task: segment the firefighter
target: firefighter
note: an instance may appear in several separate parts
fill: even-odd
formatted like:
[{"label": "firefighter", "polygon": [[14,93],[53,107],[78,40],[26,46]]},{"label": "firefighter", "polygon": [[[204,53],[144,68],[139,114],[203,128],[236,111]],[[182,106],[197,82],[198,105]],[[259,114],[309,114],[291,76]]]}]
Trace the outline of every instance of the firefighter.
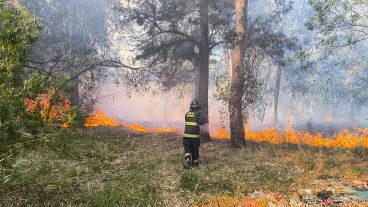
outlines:
[{"label": "firefighter", "polygon": [[199,164],[199,158],[200,136],[200,125],[202,125],[206,124],[202,114],[201,107],[199,101],[195,100],[194,99],[190,105],[190,111],[186,113],[185,118],[185,127],[183,143],[184,146],[185,156],[184,168],[188,168],[191,166],[198,166]]}]

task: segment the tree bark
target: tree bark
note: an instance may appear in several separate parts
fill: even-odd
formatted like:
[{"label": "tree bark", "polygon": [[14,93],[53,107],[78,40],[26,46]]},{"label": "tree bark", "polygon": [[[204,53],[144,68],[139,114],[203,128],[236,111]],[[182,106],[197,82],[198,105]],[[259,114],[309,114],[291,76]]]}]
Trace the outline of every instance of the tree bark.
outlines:
[{"label": "tree bark", "polygon": [[245,76],[245,67],[244,63],[245,55],[244,44],[246,40],[247,26],[247,12],[248,0],[236,0],[235,10],[236,14],[236,31],[239,36],[235,42],[232,54],[231,83],[230,89],[229,108],[230,121],[231,141],[234,147],[240,147],[241,145],[245,145],[244,120],[243,113],[243,105],[242,100],[245,83],[244,74]]},{"label": "tree bark", "polygon": [[80,99],[79,90],[79,86],[78,79],[79,81],[78,77],[76,80],[73,80],[72,87],[70,94],[70,105],[73,107],[79,107],[80,105]]},{"label": "tree bark", "polygon": [[[209,123],[208,105],[209,71],[209,57],[210,53],[209,42],[209,31],[208,20],[209,0],[200,0],[200,35],[199,58],[199,70],[196,74],[198,82],[195,97],[197,97],[201,104],[202,109],[206,122]],[[201,131],[201,142],[206,142],[211,141],[210,135],[208,130],[204,130],[203,133]]]},{"label": "tree bark", "polygon": [[[79,78],[78,71],[76,68],[72,67],[69,70],[70,79],[72,86],[70,94],[70,99],[69,97],[71,107],[79,107],[80,105],[79,85]],[[71,40],[74,38],[74,34],[75,32],[71,22],[67,22],[68,18],[66,23],[64,20],[64,26],[67,31],[68,38],[66,39]],[[73,60],[72,46],[70,46],[68,47],[66,53],[67,51],[68,60],[71,61]],[[69,6],[67,6],[68,11],[69,11],[73,8],[70,8],[70,4]]]},{"label": "tree bark", "polygon": [[280,65],[277,65],[276,74],[275,84],[274,91],[273,101],[272,110],[272,121],[273,127],[277,127],[278,123],[278,109],[279,95],[281,79],[281,69]]}]

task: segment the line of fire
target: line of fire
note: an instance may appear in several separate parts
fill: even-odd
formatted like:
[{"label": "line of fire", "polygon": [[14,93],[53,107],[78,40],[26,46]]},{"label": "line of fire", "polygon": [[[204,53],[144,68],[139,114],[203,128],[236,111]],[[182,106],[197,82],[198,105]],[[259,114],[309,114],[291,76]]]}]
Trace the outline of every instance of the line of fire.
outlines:
[{"label": "line of fire", "polygon": [[[271,127],[267,129],[258,131],[249,129],[245,124],[244,129],[246,133],[246,139],[258,142],[267,142],[275,144],[279,144],[285,142],[295,144],[304,144],[317,147],[327,147],[334,148],[338,147],[351,149],[358,147],[368,148],[368,128],[362,128],[344,129],[340,132],[331,136],[326,136],[321,133],[313,133],[306,131],[300,131],[293,129],[293,126],[291,118],[288,119],[287,128],[283,131]],[[126,123],[117,121],[116,118],[107,116],[103,110],[97,109],[92,115],[86,117],[84,125],[86,127],[125,127],[137,132],[154,132],[161,133],[159,132],[174,133],[183,133],[183,128],[159,126],[154,128],[137,123]],[[66,114],[70,108],[69,100],[65,98],[65,102],[63,108],[51,107],[50,115],[48,116],[50,121],[57,118],[57,116],[62,116]],[[212,131],[211,133],[214,138],[225,139],[230,139],[230,133],[223,128],[219,128]],[[43,109],[41,113],[46,120],[46,112],[49,107],[48,98],[46,94],[41,101]],[[32,111],[34,107],[34,101],[28,100],[25,102],[28,107],[28,111]],[[324,118],[326,122],[331,122],[333,117],[326,116]],[[63,123],[64,128],[68,128],[68,123]]]}]

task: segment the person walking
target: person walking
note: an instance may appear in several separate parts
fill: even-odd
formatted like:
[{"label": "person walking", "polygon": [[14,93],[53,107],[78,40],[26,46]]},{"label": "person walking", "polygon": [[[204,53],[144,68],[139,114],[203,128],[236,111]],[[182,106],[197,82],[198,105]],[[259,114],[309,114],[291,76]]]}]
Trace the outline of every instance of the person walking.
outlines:
[{"label": "person walking", "polygon": [[183,143],[185,154],[184,158],[185,156],[184,168],[187,169],[191,167],[192,166],[198,166],[199,164],[199,158],[200,136],[200,125],[202,125],[206,124],[202,114],[201,107],[199,101],[195,100],[193,100],[190,105],[190,110],[185,115],[185,127]]}]

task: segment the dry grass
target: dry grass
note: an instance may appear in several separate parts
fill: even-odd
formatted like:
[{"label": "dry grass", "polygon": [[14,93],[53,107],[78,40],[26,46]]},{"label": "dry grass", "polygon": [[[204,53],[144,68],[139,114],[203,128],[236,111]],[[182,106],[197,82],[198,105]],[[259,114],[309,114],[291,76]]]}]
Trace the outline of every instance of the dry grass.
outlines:
[{"label": "dry grass", "polygon": [[[158,133],[138,134],[128,133],[126,129],[118,128],[102,128],[98,129],[88,129],[82,132],[80,137],[74,139],[66,145],[64,150],[52,150],[44,148],[25,153],[23,158],[28,161],[23,167],[27,175],[16,175],[7,183],[0,187],[1,206],[34,205],[38,204],[48,206],[62,205],[93,206],[219,206],[238,206],[245,202],[253,202],[244,200],[246,196],[255,191],[260,191],[271,194],[281,201],[289,196],[295,196],[300,188],[316,188],[315,180],[325,180],[329,179],[350,181],[356,179],[368,181],[368,152],[362,149],[352,150],[316,148],[300,145],[292,145],[288,144],[276,145],[264,143],[241,149],[232,149],[226,140],[218,140],[202,145],[201,150],[201,164],[198,168],[190,170],[183,170],[181,161],[183,156],[181,139],[179,135]],[[259,205],[267,205],[267,199],[260,201]]]}]

